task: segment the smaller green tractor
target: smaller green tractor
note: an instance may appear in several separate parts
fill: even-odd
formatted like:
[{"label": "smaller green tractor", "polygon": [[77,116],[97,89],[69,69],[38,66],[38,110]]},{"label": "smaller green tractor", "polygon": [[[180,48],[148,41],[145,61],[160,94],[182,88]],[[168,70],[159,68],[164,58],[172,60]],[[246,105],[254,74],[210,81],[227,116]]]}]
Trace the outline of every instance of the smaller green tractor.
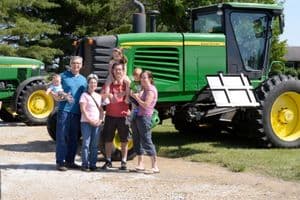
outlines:
[{"label": "smaller green tractor", "polygon": [[55,103],[52,97],[46,94],[46,84],[44,76],[41,76],[41,71],[44,67],[44,64],[40,61],[28,58],[14,57],[0,56],[0,101],[2,101],[2,107],[0,111],[0,118],[5,122],[11,122],[20,121],[25,123],[28,125],[44,125],[46,122],[48,117],[55,107]]}]

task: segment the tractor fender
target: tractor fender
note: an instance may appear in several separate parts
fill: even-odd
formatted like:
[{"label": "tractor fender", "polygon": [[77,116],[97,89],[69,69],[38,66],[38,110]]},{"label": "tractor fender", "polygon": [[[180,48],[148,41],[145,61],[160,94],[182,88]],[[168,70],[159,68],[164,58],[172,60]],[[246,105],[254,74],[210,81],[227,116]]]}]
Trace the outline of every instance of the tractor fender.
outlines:
[{"label": "tractor fender", "polygon": [[20,83],[14,95],[14,99],[13,108],[15,111],[17,108],[17,104],[18,98],[21,92],[26,86],[27,85],[31,83],[31,82],[40,81],[45,81],[45,77],[43,76],[34,76],[36,77],[32,77],[28,79],[27,79]]}]

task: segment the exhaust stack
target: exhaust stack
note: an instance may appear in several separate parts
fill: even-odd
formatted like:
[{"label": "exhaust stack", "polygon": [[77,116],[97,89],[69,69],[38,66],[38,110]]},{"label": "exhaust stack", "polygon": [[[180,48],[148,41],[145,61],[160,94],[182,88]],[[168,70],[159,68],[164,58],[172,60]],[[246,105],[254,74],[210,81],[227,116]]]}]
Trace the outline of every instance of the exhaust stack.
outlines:
[{"label": "exhaust stack", "polygon": [[142,33],[146,32],[146,17],[144,5],[139,1],[137,0],[133,0],[133,3],[139,7],[139,13],[134,13],[133,16],[133,32],[136,33]]},{"label": "exhaust stack", "polygon": [[148,12],[147,13],[150,19],[150,32],[156,32],[156,18],[160,13],[159,11],[155,10],[151,10]]}]

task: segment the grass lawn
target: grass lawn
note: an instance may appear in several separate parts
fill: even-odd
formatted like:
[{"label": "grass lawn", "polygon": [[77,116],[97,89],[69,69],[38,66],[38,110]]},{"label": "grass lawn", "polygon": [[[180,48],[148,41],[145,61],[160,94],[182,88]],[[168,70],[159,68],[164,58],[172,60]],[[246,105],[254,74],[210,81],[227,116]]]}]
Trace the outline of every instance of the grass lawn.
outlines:
[{"label": "grass lawn", "polygon": [[287,180],[300,181],[300,149],[266,149],[258,147],[255,142],[247,138],[241,138],[226,134],[221,134],[205,131],[197,133],[179,134],[168,119],[167,121],[153,129],[153,140],[158,151],[158,155],[163,157],[176,158],[182,157],[187,160],[198,162],[205,162],[214,163],[228,168],[234,172],[250,171],[281,178]]}]

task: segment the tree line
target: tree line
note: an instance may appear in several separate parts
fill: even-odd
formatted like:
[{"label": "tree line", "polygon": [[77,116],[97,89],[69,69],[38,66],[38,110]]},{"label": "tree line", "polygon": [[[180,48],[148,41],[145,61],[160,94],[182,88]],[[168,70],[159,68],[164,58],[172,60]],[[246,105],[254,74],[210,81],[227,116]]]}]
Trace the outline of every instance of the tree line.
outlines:
[{"label": "tree line", "polygon": [[[124,33],[132,32],[132,14],[138,11],[136,7],[131,0],[21,0],[0,0],[0,54],[10,56],[20,56],[34,58],[41,60],[47,64],[50,64],[54,58],[61,58],[67,55],[71,55],[73,50],[71,42],[85,36],[94,36]],[[144,5],[146,11],[153,10],[158,10],[160,13],[157,19],[157,31],[162,32],[188,32],[190,26],[186,11],[190,8],[193,8],[223,2],[230,2],[232,1],[208,0],[140,0]],[[283,57],[286,52],[286,41],[279,41],[278,36],[279,32],[276,28],[273,35],[275,35],[272,46],[272,51],[271,60],[283,60]],[[277,0],[235,0],[235,2],[270,3],[275,3]]]}]

